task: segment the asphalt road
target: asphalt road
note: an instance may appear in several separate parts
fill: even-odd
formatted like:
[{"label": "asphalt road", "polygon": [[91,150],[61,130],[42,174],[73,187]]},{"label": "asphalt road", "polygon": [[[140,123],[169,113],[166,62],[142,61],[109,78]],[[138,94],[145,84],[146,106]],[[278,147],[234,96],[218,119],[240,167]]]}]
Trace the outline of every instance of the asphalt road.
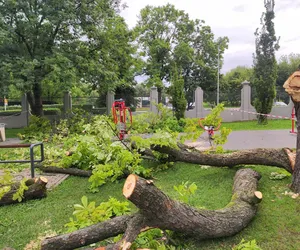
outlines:
[{"label": "asphalt road", "polygon": [[257,131],[233,131],[228,137],[228,142],[224,145],[224,149],[233,150],[243,149],[264,148],[281,148],[285,147],[292,148],[296,148],[296,134],[290,134],[289,130],[261,130]]}]

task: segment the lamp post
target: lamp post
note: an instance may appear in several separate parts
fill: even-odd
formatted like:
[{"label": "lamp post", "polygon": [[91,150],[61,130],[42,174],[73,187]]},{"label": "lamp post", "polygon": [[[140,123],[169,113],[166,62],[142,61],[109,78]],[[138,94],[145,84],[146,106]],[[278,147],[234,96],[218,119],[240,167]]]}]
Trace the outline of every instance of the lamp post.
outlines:
[{"label": "lamp post", "polygon": [[219,78],[220,74],[220,44],[218,44],[218,69],[217,84],[217,106],[219,103],[219,86],[220,88],[219,84],[220,76]]}]

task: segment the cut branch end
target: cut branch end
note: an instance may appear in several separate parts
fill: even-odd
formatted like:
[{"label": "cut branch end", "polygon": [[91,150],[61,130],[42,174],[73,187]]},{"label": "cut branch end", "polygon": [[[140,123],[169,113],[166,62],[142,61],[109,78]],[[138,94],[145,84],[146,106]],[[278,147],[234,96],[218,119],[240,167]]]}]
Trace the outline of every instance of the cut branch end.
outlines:
[{"label": "cut branch end", "polygon": [[137,176],[133,174],[132,174],[128,176],[125,182],[123,189],[123,195],[128,199],[131,195],[133,192],[135,188],[138,177],[139,176]]}]

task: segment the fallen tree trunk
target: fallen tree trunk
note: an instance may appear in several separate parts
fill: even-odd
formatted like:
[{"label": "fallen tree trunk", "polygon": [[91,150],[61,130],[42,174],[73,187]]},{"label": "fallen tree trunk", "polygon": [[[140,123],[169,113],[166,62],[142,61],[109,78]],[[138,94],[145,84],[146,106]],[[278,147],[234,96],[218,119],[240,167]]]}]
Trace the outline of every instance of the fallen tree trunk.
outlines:
[{"label": "fallen tree trunk", "polygon": [[67,174],[75,176],[85,177],[89,177],[92,175],[92,171],[87,170],[83,170],[76,168],[61,168],[52,166],[46,167],[39,165],[35,167],[38,168],[44,172],[49,173],[58,173]]},{"label": "fallen tree trunk", "polygon": [[[46,197],[46,193],[47,189],[46,188],[47,182],[48,182],[46,178],[42,177],[34,179],[30,179],[25,182],[25,184],[28,188],[28,189],[24,191],[22,202],[29,200],[36,199],[38,199]],[[20,184],[19,183],[15,183],[10,186],[11,190],[4,194],[4,195],[0,200],[0,206],[8,205],[10,204],[19,203],[19,201],[13,199],[13,195],[17,192],[20,186]]]},{"label": "fallen tree trunk", "polygon": [[200,164],[218,167],[231,167],[241,165],[262,165],[273,166],[283,168],[292,174],[294,167],[295,163],[293,158],[296,155],[286,148],[280,149],[264,149],[266,148],[257,149],[243,150],[231,153],[225,154],[209,154],[199,151],[195,152],[191,152],[187,150],[183,149],[179,149],[168,147],[160,147],[155,145],[151,148],[154,150],[161,153],[168,154],[173,161],[178,161],[196,164]]},{"label": "fallen tree trunk", "polygon": [[122,216],[67,234],[45,239],[42,243],[41,250],[64,249],[72,249],[80,247],[96,242],[124,233],[122,240],[108,249],[120,249],[124,250],[129,249],[132,243],[141,231],[147,230],[149,228],[157,228],[166,229],[182,233],[201,239],[224,237],[233,235],[239,232],[248,225],[256,213],[257,209],[257,204],[262,200],[262,194],[257,191],[257,187],[258,181],[261,177],[258,173],[250,169],[242,169],[237,171],[234,179],[233,194],[231,201],[225,208],[218,210],[199,210],[190,206],[171,199],[160,190],[153,185],[153,181],[149,181],[134,175],[130,175],[125,182],[123,189],[123,193],[126,198],[134,203],[140,210],[138,213],[129,216]]}]

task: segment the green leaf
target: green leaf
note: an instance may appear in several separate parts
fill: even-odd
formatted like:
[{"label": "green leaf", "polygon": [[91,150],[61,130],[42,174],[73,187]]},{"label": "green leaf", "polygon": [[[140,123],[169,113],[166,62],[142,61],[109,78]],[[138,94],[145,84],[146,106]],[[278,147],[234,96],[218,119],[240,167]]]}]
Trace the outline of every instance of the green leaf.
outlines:
[{"label": "green leaf", "polygon": [[81,199],[81,201],[83,205],[84,208],[87,208],[88,204],[88,198],[85,196],[84,195]]}]

